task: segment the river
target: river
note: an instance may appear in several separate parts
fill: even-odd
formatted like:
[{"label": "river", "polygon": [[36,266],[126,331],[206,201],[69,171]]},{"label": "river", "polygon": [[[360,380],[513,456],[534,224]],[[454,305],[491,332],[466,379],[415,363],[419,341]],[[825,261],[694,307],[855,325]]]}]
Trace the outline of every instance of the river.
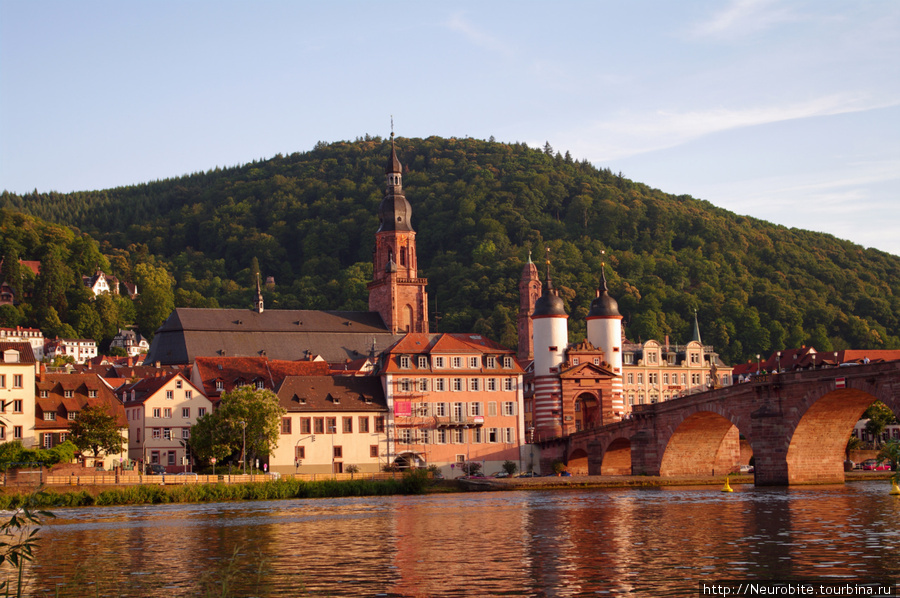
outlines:
[{"label": "river", "polygon": [[698,596],[698,580],[845,579],[900,580],[900,497],[888,495],[889,484],[883,481],[819,487],[767,488],[736,486],[734,494],[721,493],[718,487],[666,487],[660,488],[501,492],[418,496],[62,509],[40,531],[41,544],[28,571],[29,594],[53,596],[199,596],[216,595],[249,596]]}]

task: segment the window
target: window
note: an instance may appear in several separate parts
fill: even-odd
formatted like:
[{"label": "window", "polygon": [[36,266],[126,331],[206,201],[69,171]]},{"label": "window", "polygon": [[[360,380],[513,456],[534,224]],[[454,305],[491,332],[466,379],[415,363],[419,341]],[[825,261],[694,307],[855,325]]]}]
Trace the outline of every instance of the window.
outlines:
[{"label": "window", "polygon": [[5,440],[6,438],[6,430],[5,426],[1,426],[3,427],[0,427],[0,440]]},{"label": "window", "polygon": [[471,416],[475,417],[479,416],[483,416],[483,410],[481,402],[473,402],[469,404],[469,411]]},{"label": "window", "polygon": [[291,417],[282,417],[281,424],[281,434],[291,434]]},{"label": "window", "polygon": [[451,360],[451,367],[454,368],[461,368],[462,366],[462,358],[460,357],[452,357]]},{"label": "window", "polygon": [[378,458],[379,456],[379,449],[378,445],[370,445],[370,457],[373,458]]},{"label": "window", "polygon": [[384,416],[375,416],[375,433],[384,433],[385,429],[385,420]]},{"label": "window", "polygon": [[439,402],[440,403],[435,403],[434,408],[434,415],[438,417],[446,417],[447,413],[447,403]]},{"label": "window", "polygon": [[337,432],[337,417],[327,417],[326,420],[326,432],[329,434],[333,434]]},{"label": "window", "polygon": [[477,369],[479,366],[479,358],[476,356],[470,356],[468,359],[468,367],[471,369]]},{"label": "window", "polygon": [[499,428],[489,428],[487,433],[489,443],[499,443]]},{"label": "window", "polygon": [[475,443],[483,443],[483,430],[479,427],[475,427],[472,431],[472,437],[473,435],[472,442]]},{"label": "window", "polygon": [[188,407],[184,407],[186,408],[182,408],[182,418],[186,418],[184,419],[190,418],[190,408]]},{"label": "window", "polygon": [[629,365],[634,363],[634,358],[633,353],[625,353],[623,356],[623,363],[625,364],[629,364]]},{"label": "window", "polygon": [[496,391],[497,389],[497,379],[495,378],[488,378],[486,384],[486,390],[489,391]]},{"label": "window", "polygon": [[300,430],[300,434],[311,434],[311,420],[308,416],[299,418]]},{"label": "window", "polygon": [[13,377],[13,388],[23,388],[23,375],[21,374],[14,374]]},{"label": "window", "polygon": [[224,382],[221,380],[216,380],[215,387],[217,391],[220,391],[224,390]]},{"label": "window", "polygon": [[23,437],[22,426],[14,426],[13,431],[13,437],[16,439],[22,439]]},{"label": "window", "polygon": [[199,408],[198,409],[198,418],[206,415],[206,411],[207,411],[205,407],[201,407]]},{"label": "window", "polygon": [[49,391],[45,390],[40,390],[39,393],[40,398],[48,398],[49,396]]},{"label": "window", "polygon": [[349,434],[353,432],[353,417],[343,417],[342,425],[343,433]]},{"label": "window", "polygon": [[171,450],[168,454],[168,465],[175,465],[176,463],[176,452]]},{"label": "window", "polygon": [[651,384],[658,384],[658,374],[656,373],[648,373],[648,383]]},{"label": "window", "polygon": [[437,369],[441,369],[445,367],[445,358],[441,356],[437,357],[434,357],[434,368]]},{"label": "window", "polygon": [[465,436],[463,428],[454,428],[451,433],[451,443],[456,444],[465,444]]},{"label": "window", "polygon": [[629,373],[627,376],[627,383],[630,384],[634,384],[634,375],[633,373]]},{"label": "window", "polygon": [[[255,388],[258,390],[262,390],[266,387],[263,380],[257,380],[255,383]],[[191,391],[186,391],[186,398],[190,398],[189,394],[190,392]]]},{"label": "window", "polygon": [[504,390],[507,391],[514,391],[515,389],[515,379],[513,378],[506,378],[504,381]]},{"label": "window", "polygon": [[20,399],[18,399],[13,401],[13,412],[16,413],[22,413],[23,411],[23,401]]},{"label": "window", "polygon": [[153,428],[152,431],[152,438],[155,439],[159,439],[161,436],[161,429],[159,428]]},{"label": "window", "polygon": [[427,392],[428,390],[428,379],[426,378],[420,378],[418,381],[418,391],[423,392]]},{"label": "window", "polygon": [[690,363],[695,365],[700,363],[700,356],[697,352],[692,352],[690,355]]},{"label": "window", "polygon": [[578,365],[580,364],[580,360],[578,357],[574,357],[573,360],[573,365]]},{"label": "window", "polygon": [[173,400],[174,398],[174,391],[172,390],[167,390],[166,393],[166,399],[169,400]]},{"label": "window", "polygon": [[663,376],[663,383],[665,384],[669,384],[669,375],[668,373],[664,373]]},{"label": "window", "polygon": [[325,434],[325,422],[324,418],[317,417],[313,419],[314,427],[314,434]]},{"label": "window", "polygon": [[359,416],[358,421],[358,433],[369,433],[369,418],[366,416]]},{"label": "window", "polygon": [[160,418],[162,413],[162,412],[161,408],[153,408],[152,413],[152,417],[156,418]]},{"label": "window", "polygon": [[462,391],[463,387],[462,384],[462,379],[460,378],[453,378],[452,381],[451,390],[455,392],[457,392]]},{"label": "window", "polygon": [[600,364],[600,359],[598,358],[594,358],[593,360],[593,364],[599,366]]},{"label": "window", "polygon": [[488,402],[488,416],[492,417],[497,416],[497,403],[495,402]]},{"label": "window", "polygon": [[192,390],[185,390],[185,399],[187,400],[191,400],[192,398]]},{"label": "window", "polygon": [[165,408],[164,411],[164,418],[172,418],[172,414],[173,414],[172,408]]},{"label": "window", "polygon": [[399,391],[404,392],[410,392],[412,389],[412,382],[409,378],[405,378],[400,380],[399,385]]},{"label": "window", "polygon": [[6,386],[6,375],[4,374],[0,374],[0,388],[5,388]]},{"label": "window", "polygon": [[654,364],[658,363],[658,354],[655,352],[649,352],[647,355],[647,363],[650,364]]},{"label": "window", "polygon": [[516,402],[503,402],[503,416],[516,416]]},{"label": "window", "polygon": [[439,378],[434,380],[434,391],[441,392],[445,391],[445,388],[446,380],[442,378]]},{"label": "window", "polygon": [[470,391],[476,392],[481,390],[480,386],[481,387],[479,378],[473,378],[469,380],[469,385]]},{"label": "window", "polygon": [[179,379],[180,380],[176,380],[176,387],[177,389],[181,389],[183,386],[183,381]]},{"label": "window", "polygon": [[452,416],[453,420],[458,422],[463,421],[464,417],[464,410],[463,403],[457,402],[452,404]]},{"label": "window", "polygon": [[98,391],[96,390],[89,390],[88,394],[89,398],[97,398],[98,394]]},{"label": "window", "polygon": [[44,417],[42,418],[46,421],[55,421],[57,415],[53,412],[44,412]]},{"label": "window", "polygon": [[301,460],[305,458],[305,447],[303,446],[296,446],[295,449],[295,460]]},{"label": "window", "polygon": [[441,428],[434,431],[435,444],[447,444],[447,431],[445,428]]},{"label": "window", "polygon": [[418,403],[417,411],[417,415],[424,417],[429,417],[429,403],[423,402]]},{"label": "window", "polygon": [[189,439],[190,437],[190,428],[182,428],[182,439]]},{"label": "window", "polygon": [[496,357],[490,356],[489,355],[486,359],[486,368],[491,369],[496,369],[497,365],[497,361]]},{"label": "window", "polygon": [[427,357],[425,356],[419,356],[418,359],[418,368],[423,369],[427,368],[428,363],[427,362]]},{"label": "window", "polygon": [[503,358],[503,367],[509,369],[513,368],[513,362],[511,357],[507,356]]},{"label": "window", "polygon": [[700,375],[695,373],[691,375],[691,384],[694,385],[699,385],[700,383]]},{"label": "window", "polygon": [[399,357],[399,367],[404,369],[408,369],[411,367],[410,358],[409,356],[403,355]]},{"label": "window", "polygon": [[64,397],[67,398],[73,398],[74,394],[75,393],[71,390],[65,390],[64,393]]},{"label": "window", "polygon": [[69,411],[67,415],[67,419],[71,421],[73,421],[77,419],[79,412],[77,411]]},{"label": "window", "polygon": [[172,438],[171,433],[171,429],[169,428],[163,428],[163,439],[166,440],[171,440]]},{"label": "window", "polygon": [[412,433],[411,429],[407,428],[401,428],[397,430],[397,442],[404,444],[411,444]]},{"label": "window", "polygon": [[504,443],[510,444],[514,443],[514,428],[510,427],[504,429],[504,440],[503,438]]},{"label": "window", "polygon": [[150,460],[151,464],[159,464],[159,451],[153,450],[155,451],[151,451]]}]

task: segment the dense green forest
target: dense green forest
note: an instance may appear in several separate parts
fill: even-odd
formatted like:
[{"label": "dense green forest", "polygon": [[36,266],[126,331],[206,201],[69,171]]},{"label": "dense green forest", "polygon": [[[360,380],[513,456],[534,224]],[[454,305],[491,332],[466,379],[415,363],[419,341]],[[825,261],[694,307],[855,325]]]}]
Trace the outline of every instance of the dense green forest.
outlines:
[{"label": "dense green forest", "polygon": [[[572,341],[584,337],[586,315],[605,259],[611,294],[618,299],[630,340],[670,337],[675,343],[689,340],[692,315],[697,309],[704,340],[733,363],[775,350],[811,344],[820,350],[900,347],[900,257],[821,234],[779,226],[735,214],[688,196],[673,196],[554,151],[492,141],[433,138],[396,140],[417,239],[420,274],[428,278],[433,331],[478,331],[511,346],[515,344],[519,276],[531,250],[537,263],[550,248],[554,282],[567,304]],[[25,214],[73,228],[74,232],[29,218],[32,228],[51,230],[67,248],[61,257],[72,271],[108,264],[111,273],[158,289],[157,299],[145,300],[145,313],[152,303],[173,301],[176,306],[250,307],[256,271],[276,281],[264,291],[267,308],[366,309],[378,205],[382,198],[389,141],[368,137],[351,142],[319,143],[312,151],[140,185],[94,192],[0,195],[4,255],[13,250],[23,259],[44,259],[49,242],[9,233],[10,221]],[[154,315],[135,319],[145,334],[151,334],[162,307]],[[46,317],[48,306],[23,310],[22,318]],[[80,332],[76,321],[60,305],[56,313]],[[166,272],[174,286],[165,293]],[[93,248],[87,258],[81,245]]]}]

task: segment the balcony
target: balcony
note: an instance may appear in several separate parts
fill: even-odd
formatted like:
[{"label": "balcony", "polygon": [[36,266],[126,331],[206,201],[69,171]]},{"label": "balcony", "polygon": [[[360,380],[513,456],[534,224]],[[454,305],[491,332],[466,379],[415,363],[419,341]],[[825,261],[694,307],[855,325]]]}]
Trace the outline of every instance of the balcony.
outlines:
[{"label": "balcony", "polygon": [[435,417],[435,421],[436,427],[446,427],[450,428],[469,427],[484,426],[484,416],[473,416],[471,417]]}]

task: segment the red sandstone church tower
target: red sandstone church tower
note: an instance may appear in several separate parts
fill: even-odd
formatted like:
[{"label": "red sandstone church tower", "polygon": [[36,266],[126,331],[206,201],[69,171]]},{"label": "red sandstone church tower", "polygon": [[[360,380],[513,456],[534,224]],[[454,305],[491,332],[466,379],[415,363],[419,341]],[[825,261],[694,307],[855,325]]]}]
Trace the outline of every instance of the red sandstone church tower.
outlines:
[{"label": "red sandstone church tower", "polygon": [[416,234],[411,225],[411,206],[403,194],[401,168],[394,146],[394,137],[391,133],[391,153],[386,169],[386,192],[379,208],[380,225],[375,240],[373,280],[368,284],[369,294],[369,310],[378,312],[391,332],[398,333],[409,332],[428,333],[427,279],[417,277],[417,261],[415,239]]},{"label": "red sandstone church tower", "polygon": [[528,262],[523,268],[519,284],[520,302],[518,317],[518,346],[517,357],[520,361],[534,359],[533,323],[531,316],[534,310],[535,304],[541,294],[541,283],[538,276],[538,271],[531,258],[531,253],[529,252]]}]

